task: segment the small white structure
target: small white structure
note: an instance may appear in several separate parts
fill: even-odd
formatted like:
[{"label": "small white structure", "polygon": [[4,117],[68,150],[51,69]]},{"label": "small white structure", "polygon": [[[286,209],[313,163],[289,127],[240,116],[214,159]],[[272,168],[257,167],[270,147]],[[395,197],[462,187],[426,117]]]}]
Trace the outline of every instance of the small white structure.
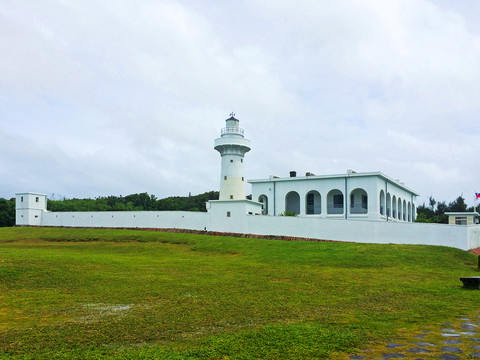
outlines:
[{"label": "small white structure", "polygon": [[250,149],[250,140],[244,138],[244,130],[239,127],[239,120],[235,118],[233,112],[230,118],[226,119],[226,127],[221,130],[221,137],[215,139],[214,148],[221,154],[221,168],[220,191],[219,200],[210,200],[206,205],[208,212],[214,214],[227,217],[232,217],[236,215],[253,214],[257,215],[261,214],[262,208],[262,204],[246,199],[245,192],[244,165],[244,156]]},{"label": "small white structure", "polygon": [[30,192],[24,193],[16,193],[16,225],[35,225],[37,226],[42,224],[42,215],[45,210],[46,212],[47,204],[46,194]]},{"label": "small white structure", "polygon": [[480,214],[477,212],[444,212],[446,213],[444,214],[449,216],[449,222],[447,222],[451,225],[474,225],[479,223],[479,218]]},{"label": "small white structure", "polygon": [[286,212],[294,213],[300,216],[304,216],[337,219],[409,222],[414,222],[416,217],[416,208],[415,204],[418,194],[407,187],[402,182],[393,179],[380,172],[372,172],[358,173],[349,169],[346,174],[317,176],[311,173],[306,173],[305,176],[297,177],[295,171],[290,171],[290,177],[282,178],[271,176],[267,179],[249,180],[252,185],[252,199],[256,199],[263,204],[263,215],[280,215]]}]

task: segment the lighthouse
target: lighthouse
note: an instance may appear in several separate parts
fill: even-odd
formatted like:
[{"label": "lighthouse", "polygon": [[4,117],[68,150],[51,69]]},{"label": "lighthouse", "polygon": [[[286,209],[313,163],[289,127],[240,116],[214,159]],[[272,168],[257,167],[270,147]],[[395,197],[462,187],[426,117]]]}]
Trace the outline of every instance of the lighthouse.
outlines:
[{"label": "lighthouse", "polygon": [[221,157],[221,171],[219,200],[209,200],[206,204],[207,211],[214,219],[224,219],[214,226],[216,231],[226,231],[241,232],[245,219],[245,215],[260,215],[262,212],[262,203],[246,199],[245,192],[244,163],[244,156],[250,149],[250,140],[244,138],[244,132],[239,125],[239,120],[235,118],[235,114],[231,112],[230,116],[226,121],[226,126],[221,131],[221,136],[214,141],[214,149],[220,153]]},{"label": "lighthouse", "polygon": [[215,139],[214,148],[221,154],[221,167],[220,190],[219,200],[245,200],[244,157],[244,156],[250,149],[250,140],[244,138],[244,131],[239,126],[239,120],[234,117],[235,113],[231,113],[230,118],[226,119],[226,127],[222,129],[220,138]]}]

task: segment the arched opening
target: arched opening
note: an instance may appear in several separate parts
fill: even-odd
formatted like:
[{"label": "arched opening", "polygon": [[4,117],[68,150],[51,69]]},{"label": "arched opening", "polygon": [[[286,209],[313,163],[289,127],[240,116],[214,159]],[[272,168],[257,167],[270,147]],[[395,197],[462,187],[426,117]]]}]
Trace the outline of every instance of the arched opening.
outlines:
[{"label": "arched opening", "polygon": [[327,196],[327,214],[343,214],[344,210],[344,202],[343,193],[339,190],[338,189],[334,189],[329,192]]},{"label": "arched opening", "polygon": [[300,214],[300,197],[298,193],[294,191],[292,191],[287,194],[285,199],[286,203],[285,210],[286,211],[297,214],[297,215]]},{"label": "arched opening", "polygon": [[412,221],[413,223],[416,219],[416,210],[415,205],[416,204],[412,203]]},{"label": "arched opening", "polygon": [[386,207],[386,211],[387,217],[390,217],[391,215],[391,197],[390,193],[387,193]]},{"label": "arched opening", "polygon": [[385,205],[386,200],[385,198],[385,194],[383,190],[382,191],[381,189],[379,198],[380,200],[380,213],[381,215],[385,215],[385,211],[386,203]]},{"label": "arched opening", "polygon": [[400,198],[398,198],[398,211],[397,215],[399,215],[396,217],[400,220],[402,220],[402,202]]},{"label": "arched opening", "polygon": [[357,188],[350,192],[350,214],[367,214],[368,212],[368,198],[367,194],[365,190],[360,188]]},{"label": "arched opening", "polygon": [[268,215],[268,197],[264,194],[263,194],[259,196],[258,201],[258,202],[262,203],[262,214],[264,215]]},{"label": "arched opening", "polygon": [[406,215],[406,202],[407,201],[403,200],[403,204],[402,208],[403,212],[403,221],[406,221],[407,220]]},{"label": "arched opening", "polygon": [[396,197],[395,194],[392,198],[392,218],[396,219],[397,217],[397,204]]},{"label": "arched opening", "polygon": [[306,214],[309,215],[313,215],[320,214],[321,212],[321,196],[319,192],[314,190],[307,192],[306,199]]},{"label": "arched opening", "polygon": [[412,221],[411,214],[411,204],[412,203],[408,202],[408,207],[407,205],[408,211],[408,222],[411,222]]}]

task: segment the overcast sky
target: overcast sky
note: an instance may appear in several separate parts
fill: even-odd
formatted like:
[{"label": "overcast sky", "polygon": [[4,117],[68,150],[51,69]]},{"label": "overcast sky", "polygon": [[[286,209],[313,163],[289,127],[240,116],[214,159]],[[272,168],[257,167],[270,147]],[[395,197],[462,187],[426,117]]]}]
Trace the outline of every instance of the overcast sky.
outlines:
[{"label": "overcast sky", "polygon": [[431,196],[449,202],[462,193],[469,205],[473,205],[474,191],[480,192],[479,166],[480,140],[480,0],[344,0],[328,1],[310,0],[180,1],[112,0],[87,1],[49,0],[3,0],[0,4],[0,197],[11,198],[17,192],[31,191],[79,198],[147,192],[160,197],[194,194],[220,189],[220,157],[212,145],[233,110],[253,145],[245,160],[246,179],[265,178],[270,175],[287,176],[289,171],[338,174],[350,169],[360,172],[381,171],[421,194],[419,204]]}]

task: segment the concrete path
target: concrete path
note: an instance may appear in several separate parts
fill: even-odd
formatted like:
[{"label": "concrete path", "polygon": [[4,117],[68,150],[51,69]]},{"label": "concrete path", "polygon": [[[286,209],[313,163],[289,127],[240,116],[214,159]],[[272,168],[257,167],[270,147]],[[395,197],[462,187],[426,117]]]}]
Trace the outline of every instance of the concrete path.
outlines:
[{"label": "concrete path", "polygon": [[394,341],[386,343],[371,349],[360,350],[355,354],[349,355],[349,359],[355,360],[370,359],[441,359],[445,360],[466,359],[480,359],[480,316],[472,317],[461,317],[449,323],[444,323],[433,326],[426,326],[424,330],[412,335],[401,335]]}]

